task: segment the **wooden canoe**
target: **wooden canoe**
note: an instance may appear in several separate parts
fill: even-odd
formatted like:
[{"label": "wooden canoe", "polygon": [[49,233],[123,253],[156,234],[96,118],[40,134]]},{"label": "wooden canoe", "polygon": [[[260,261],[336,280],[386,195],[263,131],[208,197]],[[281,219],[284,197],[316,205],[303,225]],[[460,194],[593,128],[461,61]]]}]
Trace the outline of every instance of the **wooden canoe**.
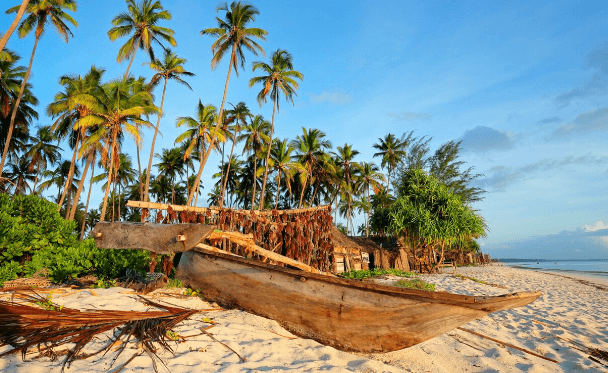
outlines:
[{"label": "wooden canoe", "polygon": [[402,349],[422,342],[493,312],[528,305],[540,296],[541,292],[524,292],[498,296],[469,296],[407,289],[339,278],[272,265],[248,259],[196,248],[183,254],[177,270],[176,277],[193,288],[200,289],[204,297],[226,307],[235,307],[276,321],[295,335],[312,339],[340,350],[360,352],[387,352]]}]

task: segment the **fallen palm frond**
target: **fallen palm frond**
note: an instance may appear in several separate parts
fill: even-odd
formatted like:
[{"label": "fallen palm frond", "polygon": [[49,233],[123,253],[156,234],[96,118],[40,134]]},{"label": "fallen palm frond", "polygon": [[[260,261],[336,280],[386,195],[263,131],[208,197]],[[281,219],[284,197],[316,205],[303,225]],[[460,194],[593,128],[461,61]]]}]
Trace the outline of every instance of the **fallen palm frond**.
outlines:
[{"label": "fallen palm frond", "polygon": [[[101,353],[106,354],[111,348],[120,345],[112,361],[112,365],[124,350],[128,342],[132,340],[140,345],[143,351],[149,355],[152,360],[154,370],[157,371],[157,360],[164,364],[156,353],[160,348],[173,354],[173,350],[169,343],[173,341],[173,328],[179,323],[197,313],[210,310],[191,310],[153,302],[144,298],[140,298],[146,305],[163,309],[166,311],[137,312],[133,311],[82,311],[59,306],[51,302],[49,298],[45,298],[37,294],[23,297],[28,301],[39,305],[43,308],[0,300],[0,347],[10,345],[12,349],[1,354],[0,357],[21,352],[23,359],[30,348],[37,347],[39,355],[57,356],[52,350],[66,344],[76,344],[68,350],[61,368],[69,367],[73,361],[90,357]],[[92,353],[81,353],[83,349],[96,335],[113,330],[117,329],[105,347]]]}]

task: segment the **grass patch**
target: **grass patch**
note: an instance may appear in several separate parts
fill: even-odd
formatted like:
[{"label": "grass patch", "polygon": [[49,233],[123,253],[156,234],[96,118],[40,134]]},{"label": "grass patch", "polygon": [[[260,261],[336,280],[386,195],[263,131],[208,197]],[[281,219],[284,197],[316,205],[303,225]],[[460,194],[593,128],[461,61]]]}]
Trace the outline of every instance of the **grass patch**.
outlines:
[{"label": "grass patch", "polygon": [[171,289],[172,288],[182,288],[183,286],[182,282],[178,279],[170,279],[166,287],[167,288]]},{"label": "grass patch", "polygon": [[397,276],[402,277],[408,277],[408,278],[417,276],[417,274],[397,269],[384,269],[376,268],[371,270],[355,270],[338,274],[338,276],[349,279],[364,279],[373,277],[377,277],[388,274]]},{"label": "grass patch", "polygon": [[429,291],[435,291],[435,284],[431,284],[417,278],[413,278],[408,280],[404,279],[399,280],[393,284],[399,287],[413,289]]},{"label": "grass patch", "polygon": [[468,279],[478,283],[484,284],[488,284],[486,282],[472,277],[460,275],[461,274],[456,274],[452,276],[455,277],[463,279]]}]

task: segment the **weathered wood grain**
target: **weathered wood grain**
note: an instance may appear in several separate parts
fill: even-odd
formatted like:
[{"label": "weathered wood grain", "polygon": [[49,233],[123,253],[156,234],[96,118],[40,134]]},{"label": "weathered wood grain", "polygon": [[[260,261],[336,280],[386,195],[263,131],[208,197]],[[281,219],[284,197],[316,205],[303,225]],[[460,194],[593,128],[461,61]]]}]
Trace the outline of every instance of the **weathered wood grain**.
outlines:
[{"label": "weathered wood grain", "polygon": [[127,207],[138,208],[143,208],[163,210],[167,210],[169,206],[175,211],[186,211],[200,213],[205,213],[208,211],[212,211],[219,212],[223,210],[228,211],[228,210],[247,215],[253,214],[258,216],[265,215],[272,215],[276,214],[280,215],[285,214],[299,214],[328,209],[332,206],[326,205],[300,209],[280,210],[233,210],[228,208],[210,207],[202,207],[178,205],[172,205],[160,203],[129,200],[126,205]]},{"label": "weathered wood grain", "polygon": [[480,297],[430,292],[373,284],[304,272],[207,251],[196,248],[183,254],[178,269],[176,277],[193,288],[199,288],[205,297],[227,307],[236,307],[275,320],[292,333],[346,351],[369,352],[388,352],[415,345],[492,312],[526,305],[539,297],[541,292],[524,292],[495,297]]},{"label": "weathered wood grain", "polygon": [[[99,222],[93,230],[92,234],[99,248],[119,249],[142,249],[161,254],[168,254],[187,251],[191,249],[197,244],[207,237],[213,231],[214,226],[198,224],[166,224],[119,222]],[[178,241],[178,235],[186,236],[184,241]]]}]

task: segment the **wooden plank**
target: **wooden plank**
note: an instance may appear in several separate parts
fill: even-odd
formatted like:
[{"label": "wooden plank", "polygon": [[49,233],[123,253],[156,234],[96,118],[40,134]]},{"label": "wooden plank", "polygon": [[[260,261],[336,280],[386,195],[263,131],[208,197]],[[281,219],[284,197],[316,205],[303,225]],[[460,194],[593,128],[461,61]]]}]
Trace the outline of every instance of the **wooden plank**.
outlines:
[{"label": "wooden plank", "polygon": [[[112,249],[142,249],[161,254],[168,254],[187,251],[191,249],[197,244],[207,237],[214,228],[213,226],[198,224],[166,224],[123,222],[99,222],[93,230],[92,234],[96,242],[98,247]],[[178,236],[182,236],[183,241],[178,240]]]},{"label": "wooden plank", "polygon": [[301,209],[281,210],[235,210],[226,208],[212,207],[201,207],[177,205],[173,205],[151,202],[135,201],[129,200],[126,205],[127,207],[138,208],[143,208],[163,210],[167,210],[169,206],[175,211],[186,211],[200,213],[205,213],[208,211],[212,211],[217,213],[223,211],[230,211],[242,214],[249,215],[253,214],[258,215],[289,214],[297,214],[330,209],[331,205],[325,205]]}]

